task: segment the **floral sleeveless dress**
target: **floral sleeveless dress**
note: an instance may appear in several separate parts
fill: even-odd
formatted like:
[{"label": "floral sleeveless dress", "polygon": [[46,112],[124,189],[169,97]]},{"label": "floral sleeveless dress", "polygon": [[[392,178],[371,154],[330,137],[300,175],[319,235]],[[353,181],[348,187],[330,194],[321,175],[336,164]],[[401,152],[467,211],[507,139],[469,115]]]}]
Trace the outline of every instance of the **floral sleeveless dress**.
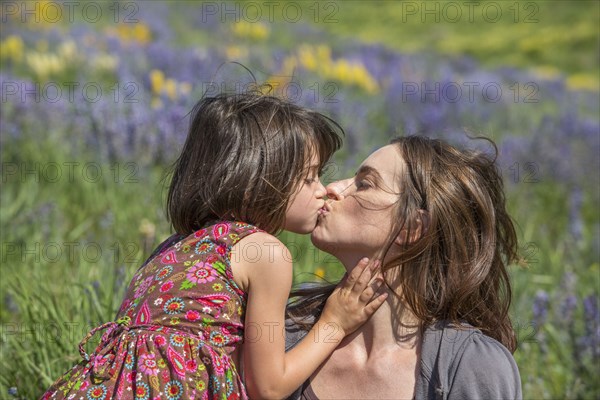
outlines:
[{"label": "floral sleeveless dress", "polygon": [[[231,357],[232,353],[243,340],[243,323],[247,295],[234,282],[230,266],[230,251],[232,246],[243,237],[260,230],[254,226],[239,222],[222,221],[186,236],[174,235],[162,244],[134,276],[115,321],[106,323],[92,330],[83,340],[79,347],[83,360],[55,382],[41,399],[82,399],[86,400],[123,399],[149,400],[154,399],[247,399],[245,389]],[[103,331],[100,343],[93,353],[87,354],[83,345],[97,331]]]}]

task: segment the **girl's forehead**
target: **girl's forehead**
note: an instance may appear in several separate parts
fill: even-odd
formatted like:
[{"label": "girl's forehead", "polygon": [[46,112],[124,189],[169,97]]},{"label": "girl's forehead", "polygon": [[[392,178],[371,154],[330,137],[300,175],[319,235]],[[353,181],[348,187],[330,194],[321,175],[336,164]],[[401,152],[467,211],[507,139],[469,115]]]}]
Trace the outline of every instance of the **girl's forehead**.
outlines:
[{"label": "girl's forehead", "polygon": [[315,166],[319,166],[321,162],[319,149],[313,144],[309,144],[306,153],[307,155],[305,163],[310,167]]}]

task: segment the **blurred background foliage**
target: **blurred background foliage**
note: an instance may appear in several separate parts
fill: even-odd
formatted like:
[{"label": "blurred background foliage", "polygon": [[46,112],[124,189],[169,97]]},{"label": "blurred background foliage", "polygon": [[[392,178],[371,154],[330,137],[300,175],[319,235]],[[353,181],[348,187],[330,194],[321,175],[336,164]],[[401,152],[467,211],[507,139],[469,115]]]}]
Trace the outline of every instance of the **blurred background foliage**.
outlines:
[{"label": "blurred background foliage", "polygon": [[[91,327],[113,319],[132,274],[158,244],[171,233],[163,209],[167,168],[176,158],[186,134],[186,115],[201,94],[240,90],[253,85],[253,77],[238,62],[252,72],[259,83],[271,83],[275,93],[301,105],[320,110],[338,121],[346,131],[345,144],[323,176],[325,183],[352,173],[363,158],[397,134],[422,134],[443,138],[453,143],[477,147],[483,144],[468,140],[465,131],[485,135],[496,141],[511,212],[517,222],[523,260],[512,268],[514,300],[511,312],[520,343],[515,356],[521,371],[525,398],[600,398],[600,332],[598,306],[600,233],[598,172],[600,168],[598,2],[588,1],[458,2],[333,1],[307,2],[90,2],[74,8],[70,19],[66,2],[3,2],[0,47],[2,189],[0,193],[1,263],[0,302],[0,398],[35,398],[80,357],[76,346]],[[311,280],[337,280],[343,272],[334,258],[313,249],[308,238],[284,233],[281,237],[295,255],[296,283]],[[52,6],[63,11],[59,19]]]}]

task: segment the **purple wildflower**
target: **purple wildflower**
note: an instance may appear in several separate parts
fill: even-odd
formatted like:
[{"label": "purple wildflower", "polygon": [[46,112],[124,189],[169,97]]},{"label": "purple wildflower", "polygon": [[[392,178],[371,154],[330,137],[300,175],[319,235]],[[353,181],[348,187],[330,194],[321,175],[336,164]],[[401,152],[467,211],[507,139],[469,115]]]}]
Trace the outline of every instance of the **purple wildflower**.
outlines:
[{"label": "purple wildflower", "polygon": [[533,308],[533,321],[536,326],[541,326],[545,321],[547,317],[549,304],[549,298],[548,293],[540,289],[536,294],[534,299]]}]

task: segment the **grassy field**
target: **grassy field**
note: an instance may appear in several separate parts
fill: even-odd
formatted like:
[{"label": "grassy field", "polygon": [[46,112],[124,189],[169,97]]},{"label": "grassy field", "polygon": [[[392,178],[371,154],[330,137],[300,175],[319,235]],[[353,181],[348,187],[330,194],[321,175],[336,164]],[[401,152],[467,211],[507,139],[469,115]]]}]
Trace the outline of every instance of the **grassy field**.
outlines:
[{"label": "grassy field", "polygon": [[[598,76],[598,52],[592,50],[598,41],[597,21],[600,17],[600,5],[594,1],[569,1],[565,0],[529,2],[485,1],[470,5],[449,1],[437,1],[432,3],[411,1],[400,2],[386,1],[363,2],[351,0],[321,9],[322,26],[330,31],[348,38],[357,38],[372,43],[382,43],[403,52],[416,52],[431,51],[449,56],[468,55],[475,57],[489,67],[504,65],[552,70],[558,73],[589,75],[590,80]],[[310,5],[306,5],[306,14],[315,15]],[[331,15],[331,23],[325,22],[327,10]]]},{"label": "grassy field", "polygon": [[[0,39],[2,99],[0,149],[2,161],[0,220],[2,246],[0,280],[0,398],[35,398],[80,357],[76,346],[89,329],[113,318],[132,275],[156,245],[171,233],[163,213],[165,173],[185,138],[186,116],[195,99],[215,82],[226,86],[246,82],[246,72],[221,63],[234,60],[245,64],[260,80],[298,86],[303,92],[293,101],[328,113],[346,128],[345,149],[337,154],[325,182],[351,174],[363,158],[396,134],[420,133],[464,144],[464,128],[491,136],[498,144],[510,211],[517,223],[523,262],[511,267],[514,296],[511,312],[520,343],[515,356],[521,372],[525,399],[599,398],[600,329],[598,312],[600,219],[598,169],[599,125],[597,2],[496,2],[504,14],[496,23],[481,16],[452,22],[448,2],[439,3],[439,23],[433,14],[423,14],[423,2],[350,2],[298,3],[304,17],[293,23],[293,8],[258,22],[241,17],[237,22],[208,8],[190,7],[188,3],[137,3],[136,23],[125,24],[126,8],[115,23],[109,7],[104,9],[103,19],[92,25],[79,16],[76,22],[33,24],[8,14]],[[318,279],[337,280],[343,271],[333,258],[312,248],[308,238],[284,233],[281,237],[295,254],[296,282]],[[467,94],[467,82],[477,85],[472,99]],[[449,89],[429,95],[423,92],[437,86]],[[68,98],[69,81],[80,84]],[[457,86],[464,91],[459,98],[450,94]],[[491,2],[481,2],[493,18]],[[501,95],[483,89],[502,89]],[[103,96],[94,96],[99,86]],[[56,87],[63,89],[57,100]]]}]

